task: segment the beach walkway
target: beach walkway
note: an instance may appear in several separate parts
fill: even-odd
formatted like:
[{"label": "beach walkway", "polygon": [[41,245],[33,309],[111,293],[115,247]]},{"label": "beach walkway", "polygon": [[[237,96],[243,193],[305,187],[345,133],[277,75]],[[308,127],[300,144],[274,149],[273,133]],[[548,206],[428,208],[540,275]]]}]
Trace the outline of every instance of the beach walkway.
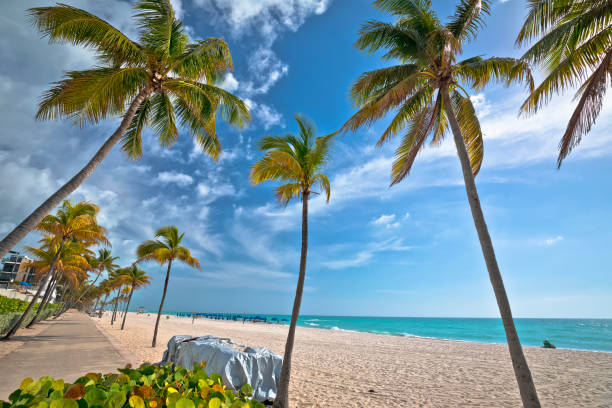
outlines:
[{"label": "beach walkway", "polygon": [[127,362],[112,345],[106,337],[86,315],[76,312],[67,312],[60,320],[43,322],[49,326],[39,334],[29,339],[18,349],[0,358],[0,400],[7,401],[10,393],[18,388],[23,378],[30,377],[37,379],[42,376],[47,375],[70,382],[89,372],[96,372],[107,373],[125,366]]}]

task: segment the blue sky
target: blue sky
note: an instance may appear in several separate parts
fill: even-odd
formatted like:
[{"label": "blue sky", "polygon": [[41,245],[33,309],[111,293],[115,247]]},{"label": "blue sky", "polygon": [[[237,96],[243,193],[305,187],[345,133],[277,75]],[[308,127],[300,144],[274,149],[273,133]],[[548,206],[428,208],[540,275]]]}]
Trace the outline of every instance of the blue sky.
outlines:
[{"label": "blue sky", "polygon": [[[346,94],[351,81],[360,73],[389,64],[352,48],[359,25],[370,19],[384,19],[367,0],[178,0],[174,2],[193,39],[222,35],[230,45],[236,68],[222,86],[248,100],[254,120],[248,128],[239,131],[220,124],[218,131],[226,154],[216,164],[196,150],[189,135],[181,132],[179,143],[164,151],[147,135],[144,156],[138,163],[127,160],[117,148],[72,198],[93,200],[102,207],[100,222],[108,228],[114,251],[126,265],[134,260],[135,247],[161,225],[174,224],[186,233],[186,242],[203,264],[202,272],[176,265],[173,270],[165,310],[290,313],[297,275],[300,241],[299,206],[283,208],[274,201],[273,184],[251,187],[248,182],[249,165],[260,155],[255,142],[261,135],[296,131],[293,113],[301,112],[315,121],[321,135],[337,130],[354,110]],[[368,129],[338,137],[327,173],[332,181],[332,197],[329,205],[316,198],[311,205],[309,258],[302,314],[417,316],[498,316],[497,309],[469,211],[458,163],[450,138],[439,147],[423,150],[407,180],[389,189],[389,171],[396,140],[381,149],[373,147],[388,118]],[[610,198],[612,193],[609,133],[612,102],[608,100],[594,129],[558,172],[555,166],[556,146],[573,106],[570,93],[554,99],[537,117],[519,118],[517,114],[525,89],[493,86],[473,96],[485,135],[485,160],[477,181],[481,199],[515,317],[612,317],[612,299]],[[47,45],[25,21],[25,8],[51,2],[10,0],[0,18],[0,119],[4,125],[0,135],[0,233],[6,232],[81,167],[117,126],[116,120],[81,129],[68,122],[34,122],[33,115],[39,95],[66,70],[88,67],[94,62],[89,52],[70,46]],[[524,0],[493,1],[492,14],[477,41],[465,46],[464,55],[518,56],[521,52],[513,43],[525,13]],[[74,0],[69,3],[100,15],[134,37],[129,1]],[[159,303],[165,269],[153,264],[144,264],[155,283],[134,295],[134,305],[154,309]],[[441,18],[452,14],[451,1],[433,1]],[[38,237],[32,233],[23,244],[33,244]]]}]

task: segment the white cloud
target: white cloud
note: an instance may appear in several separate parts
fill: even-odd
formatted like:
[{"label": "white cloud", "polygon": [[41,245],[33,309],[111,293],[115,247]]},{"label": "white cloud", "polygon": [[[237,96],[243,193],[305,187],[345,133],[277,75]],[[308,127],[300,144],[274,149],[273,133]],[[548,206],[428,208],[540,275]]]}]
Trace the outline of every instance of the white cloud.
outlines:
[{"label": "white cloud", "polygon": [[193,183],[193,179],[190,175],[173,171],[168,172],[160,172],[157,177],[157,180],[163,183],[174,183],[180,186],[184,187],[189,185]]},{"label": "white cloud", "polygon": [[226,74],[222,81],[217,85],[229,92],[235,92],[239,87],[239,82],[231,72]]},{"label": "white cloud", "polygon": [[564,239],[564,237],[559,235],[560,236],[557,236],[545,239],[542,241],[541,241],[540,245],[547,246],[552,246],[560,242]]},{"label": "white cloud", "polygon": [[399,226],[399,222],[394,222],[396,218],[395,214],[384,215],[384,214],[378,218],[372,221],[373,224],[379,226],[383,226],[388,229],[391,228],[395,228]]},{"label": "white cloud", "polygon": [[358,252],[353,256],[342,259],[336,259],[329,261],[322,262],[322,265],[332,269],[343,269],[353,267],[361,266],[368,263],[373,258],[376,253],[393,251],[402,252],[413,248],[410,246],[404,245],[401,239],[390,239],[380,242],[374,242],[367,245],[367,248]]},{"label": "white cloud", "polygon": [[228,183],[222,182],[213,183],[205,182],[201,182],[197,184],[196,189],[198,196],[202,198],[204,203],[207,204],[211,203],[221,197],[228,196],[237,196],[238,194],[234,186]]},{"label": "white cloud", "polygon": [[258,103],[246,97],[245,103],[249,109],[253,117],[259,121],[264,127],[267,130],[273,126],[283,125],[283,115],[273,108],[267,105]]}]

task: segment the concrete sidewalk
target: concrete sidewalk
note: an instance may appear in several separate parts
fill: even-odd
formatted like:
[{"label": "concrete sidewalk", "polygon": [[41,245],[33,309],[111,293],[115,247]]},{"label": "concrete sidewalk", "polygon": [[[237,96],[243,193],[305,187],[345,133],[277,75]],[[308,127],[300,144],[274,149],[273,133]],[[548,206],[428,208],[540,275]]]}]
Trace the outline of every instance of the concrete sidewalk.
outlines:
[{"label": "concrete sidewalk", "polygon": [[63,315],[61,319],[43,323],[50,325],[38,335],[31,338],[21,347],[0,359],[0,400],[7,401],[10,393],[18,388],[23,378],[30,377],[36,380],[41,376],[48,375],[57,379],[62,378],[69,383],[89,372],[109,373],[125,366],[127,362],[113,346],[107,338],[86,315],[76,312],[68,312]]}]

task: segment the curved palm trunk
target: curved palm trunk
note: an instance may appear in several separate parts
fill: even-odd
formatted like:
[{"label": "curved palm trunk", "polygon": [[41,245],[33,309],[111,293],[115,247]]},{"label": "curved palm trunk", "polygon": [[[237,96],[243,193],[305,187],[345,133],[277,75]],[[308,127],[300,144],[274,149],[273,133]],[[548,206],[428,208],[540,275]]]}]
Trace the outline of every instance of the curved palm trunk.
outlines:
[{"label": "curved palm trunk", "polygon": [[103,302],[101,308],[99,312],[99,318],[102,318],[102,315],[107,303],[107,298],[108,300],[109,293],[107,293]]},{"label": "curved palm trunk", "polygon": [[48,307],[51,301],[51,297],[53,293],[56,289],[63,275],[63,273],[60,273],[53,283],[52,289],[48,299],[44,306],[44,310],[46,310]]},{"label": "curved palm trunk", "polygon": [[152,347],[156,347],[156,342],[157,338],[158,328],[161,316],[166,295],[172,263],[172,259],[170,259],[168,263],[167,273],[166,275],[161,303],[160,304],[156,321],[152,343]]},{"label": "curved palm trunk", "polygon": [[[58,249],[51,262],[49,270],[46,275],[42,282],[40,283],[36,293],[28,306],[17,322],[15,324],[1,340],[9,340],[15,333],[20,327],[28,313],[31,311],[37,299],[42,291],[43,286],[46,287],[49,283],[51,277],[54,273],[56,263],[65,243],[63,239]],[[42,303],[40,306],[42,307]]]},{"label": "curved palm trunk", "polygon": [[42,299],[39,307],[36,314],[30,323],[25,328],[29,328],[36,323],[39,316],[46,306],[48,301],[57,281],[58,277],[59,271],[56,271],[52,279],[47,286],[46,290]]},{"label": "curved palm trunk", "polygon": [[114,307],[113,312],[111,319],[111,325],[113,325],[116,318],[118,307],[120,292],[121,287],[119,287],[117,291],[117,295],[116,295]]},{"label": "curved palm trunk", "polygon": [[99,297],[95,299],[97,300],[96,301],[93,308],[93,313],[95,314],[96,309],[97,311],[98,304],[100,300],[100,297]]},{"label": "curved palm trunk", "polygon": [[300,265],[299,274],[290,325],[285,348],[279,384],[276,397],[273,406],[275,408],[289,408],[289,390],[292,352],[294,344],[295,332],[301,304],[305,278],[308,242],[308,205],[309,193],[305,192],[302,196],[302,239]]},{"label": "curved palm trunk", "polygon": [[509,350],[522,401],[525,408],[539,408],[540,404],[530,370],[526,361],[516,329],[514,324],[510,306],[491,240],[481,207],[466,147],[456,118],[453,111],[447,88],[441,88],[444,105],[453,134],[463,174],[469,203],[490,279],[496,298],[506,335]]},{"label": "curved palm trunk", "polygon": [[128,310],[131,300],[134,289],[134,288],[132,285],[130,292],[126,305],[123,317],[121,328],[121,330],[123,330],[125,325],[126,318]]},{"label": "curved palm trunk", "polygon": [[144,87],[137,95],[131,103],[122,120],[119,126],[116,130],[82,169],[72,178],[29,215],[0,242],[0,258],[4,256],[7,252],[36,227],[43,217],[51,211],[82,184],[94,171],[97,167],[111,151],[114,146],[121,138],[133,119],[138,108],[145,99],[150,95],[151,91],[149,87]]},{"label": "curved palm trunk", "polygon": [[93,282],[89,285],[74,303],[78,303],[88,292],[95,284],[100,276],[102,272],[102,270],[100,270],[97,275]]}]

